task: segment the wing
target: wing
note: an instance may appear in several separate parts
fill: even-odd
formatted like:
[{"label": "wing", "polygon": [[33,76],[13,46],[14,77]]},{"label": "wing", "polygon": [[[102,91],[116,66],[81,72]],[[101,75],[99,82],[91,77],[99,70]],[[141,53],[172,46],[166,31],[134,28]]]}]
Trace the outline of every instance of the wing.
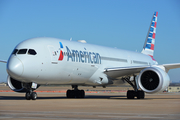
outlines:
[{"label": "wing", "polygon": [[0,62],[7,63],[7,61],[1,60],[0,61]]},{"label": "wing", "polygon": [[180,63],[176,63],[172,64],[168,64],[158,65],[161,66],[165,67],[165,68],[167,72],[171,69],[173,69],[180,68]]},{"label": "wing", "polygon": [[115,79],[126,76],[130,76],[132,75],[139,74],[141,71],[142,70],[148,67],[160,67],[160,68],[164,67],[166,72],[167,72],[171,69],[173,69],[180,68],[180,63],[176,63],[174,64],[165,64],[161,65],[147,66],[138,66],[122,67],[106,68],[105,68],[104,72],[107,76],[108,74],[108,77]]},{"label": "wing", "polygon": [[151,67],[149,66],[132,66],[128,67],[119,67],[109,68],[105,68],[104,73],[110,77],[115,79],[119,77],[127,76],[131,76],[131,75],[140,73],[140,71],[148,67]]}]

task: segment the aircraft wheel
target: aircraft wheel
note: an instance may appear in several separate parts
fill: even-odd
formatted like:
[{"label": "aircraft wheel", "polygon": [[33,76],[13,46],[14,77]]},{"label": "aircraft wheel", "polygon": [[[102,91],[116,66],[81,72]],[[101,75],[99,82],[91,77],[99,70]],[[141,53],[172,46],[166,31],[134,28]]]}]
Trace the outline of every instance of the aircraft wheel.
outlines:
[{"label": "aircraft wheel", "polygon": [[76,91],[76,98],[84,98],[85,94],[84,90],[80,90]]},{"label": "aircraft wheel", "polygon": [[70,98],[71,94],[71,90],[67,90],[66,95],[67,98]]},{"label": "aircraft wheel", "polygon": [[85,97],[85,93],[84,90],[80,90],[81,96],[81,98],[84,98]]},{"label": "aircraft wheel", "polygon": [[37,93],[36,92],[32,92],[31,96],[32,100],[36,100],[37,98]]},{"label": "aircraft wheel", "polygon": [[134,99],[135,95],[135,91],[131,90],[128,90],[127,93],[127,99]]},{"label": "aircraft wheel", "polygon": [[71,90],[71,97],[69,98],[75,98],[76,96],[76,94],[74,90]]},{"label": "aircraft wheel", "polygon": [[138,91],[137,92],[137,99],[144,99],[145,96],[144,91],[140,90]]},{"label": "aircraft wheel", "polygon": [[75,98],[75,91],[73,90],[67,90],[66,94],[67,98]]},{"label": "aircraft wheel", "polygon": [[31,98],[30,92],[26,92],[25,98],[27,99],[25,100],[30,100]]},{"label": "aircraft wheel", "polygon": [[81,98],[81,92],[82,91],[78,90],[74,92],[76,92],[76,98]]}]

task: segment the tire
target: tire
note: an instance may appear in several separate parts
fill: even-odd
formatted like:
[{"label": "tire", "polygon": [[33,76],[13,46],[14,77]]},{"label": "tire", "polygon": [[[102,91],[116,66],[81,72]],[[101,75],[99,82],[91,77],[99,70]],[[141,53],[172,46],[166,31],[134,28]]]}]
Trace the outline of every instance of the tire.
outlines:
[{"label": "tire", "polygon": [[70,97],[71,95],[71,90],[67,90],[66,95],[67,98],[72,98]]},{"label": "tire", "polygon": [[36,100],[37,98],[37,93],[36,92],[32,92],[31,96],[32,100]]},{"label": "tire", "polygon": [[141,91],[141,99],[144,99],[145,97],[145,95],[144,91]]},{"label": "tire", "polygon": [[76,95],[75,94],[76,98],[81,98],[81,92],[82,91],[79,90],[75,91]]},{"label": "tire", "polygon": [[141,91],[137,91],[137,99],[141,99]]},{"label": "tire", "polygon": [[76,98],[84,98],[85,95],[84,90],[80,90],[76,91]]},{"label": "tire", "polygon": [[72,90],[67,90],[66,95],[67,98],[84,98],[85,97],[85,93],[84,90],[76,90],[78,91]]},{"label": "tire", "polygon": [[73,90],[71,90],[70,94],[71,92],[70,97],[71,98],[75,98],[76,96],[76,92]]},{"label": "tire", "polygon": [[127,93],[127,99],[134,99],[135,95],[135,91],[131,90],[128,90]]},{"label": "tire", "polygon": [[26,92],[25,98],[27,99],[25,100],[30,100],[31,98],[31,96],[29,92]]},{"label": "tire", "polygon": [[75,98],[75,91],[73,90],[67,90],[66,94],[67,98]]},{"label": "tire", "polygon": [[145,97],[144,91],[140,90],[138,91],[137,92],[137,99],[144,99],[144,95]]},{"label": "tire", "polygon": [[81,98],[84,98],[85,97],[85,93],[84,90],[80,90],[81,96]]}]

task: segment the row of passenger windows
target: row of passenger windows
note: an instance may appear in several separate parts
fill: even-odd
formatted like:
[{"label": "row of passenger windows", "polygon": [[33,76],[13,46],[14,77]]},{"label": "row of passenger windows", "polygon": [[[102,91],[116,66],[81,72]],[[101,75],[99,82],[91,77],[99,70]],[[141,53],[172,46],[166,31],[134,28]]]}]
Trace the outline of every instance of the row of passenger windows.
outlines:
[{"label": "row of passenger windows", "polygon": [[[17,50],[19,49],[14,49],[13,53],[11,53],[16,55],[17,54],[26,54],[26,53],[30,55],[36,55],[37,54],[35,50],[33,49],[21,49]],[[28,51],[28,52],[27,53],[27,51]]]},{"label": "row of passenger windows", "polygon": [[[113,61],[120,62],[129,62],[127,61],[129,60],[125,59],[114,58],[101,56],[101,60]],[[142,61],[131,60],[131,64],[136,64],[149,65],[150,63]]]}]

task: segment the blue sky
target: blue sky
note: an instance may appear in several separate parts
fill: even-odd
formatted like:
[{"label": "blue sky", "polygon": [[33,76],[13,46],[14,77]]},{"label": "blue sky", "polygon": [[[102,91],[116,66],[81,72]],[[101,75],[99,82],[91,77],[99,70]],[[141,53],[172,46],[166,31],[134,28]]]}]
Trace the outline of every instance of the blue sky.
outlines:
[{"label": "blue sky", "polygon": [[[8,58],[15,46],[20,42],[29,38],[38,37],[52,37],[65,39],[69,40],[72,36],[72,40],[75,41],[82,39],[86,40],[88,43],[130,50],[135,51],[141,51],[145,40],[152,16],[155,11],[158,11],[158,17],[155,48],[154,58],[158,61],[159,64],[174,63],[180,63],[180,52],[179,48],[180,42],[180,1],[178,0],[105,0],[15,0],[1,0],[0,3],[0,60],[8,60]],[[175,82],[180,81],[180,69],[170,70],[169,75],[171,80]],[[0,82],[5,81],[7,76],[6,69],[6,64],[0,62]]]}]

